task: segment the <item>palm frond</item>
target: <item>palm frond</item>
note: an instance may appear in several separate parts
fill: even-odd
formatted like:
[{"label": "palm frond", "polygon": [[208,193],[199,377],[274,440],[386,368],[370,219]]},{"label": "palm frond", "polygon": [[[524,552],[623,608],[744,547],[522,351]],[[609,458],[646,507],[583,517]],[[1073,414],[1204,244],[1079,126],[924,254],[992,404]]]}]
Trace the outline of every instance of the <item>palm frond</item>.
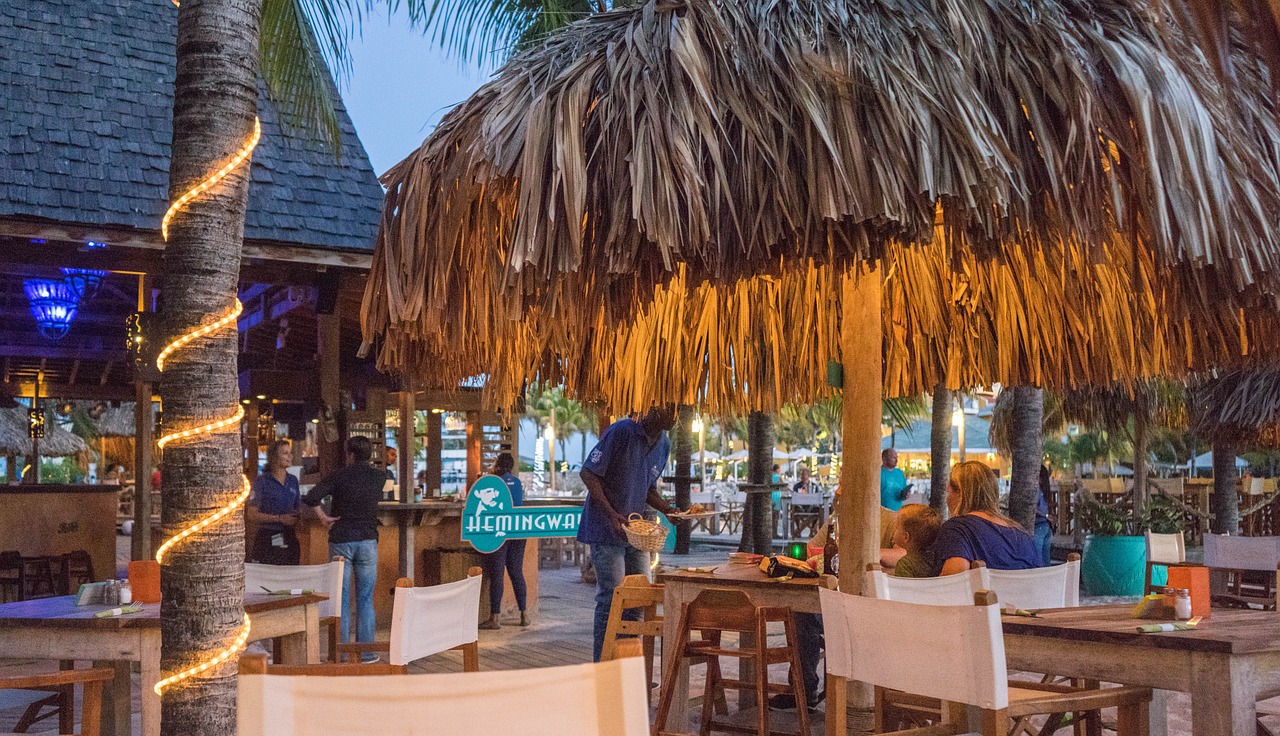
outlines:
[{"label": "palm frond", "polygon": [[340,150],[340,129],[335,107],[337,98],[329,72],[342,79],[350,70],[349,46],[354,28],[358,28],[362,14],[360,4],[354,0],[263,0],[260,47],[260,71],[270,98],[282,115],[284,123],[295,130],[318,137],[330,145],[336,156]]},{"label": "palm frond", "polygon": [[421,0],[409,4],[410,21],[421,27],[449,53],[463,62],[503,62],[518,52],[536,45],[556,31],[603,8],[587,0]]}]

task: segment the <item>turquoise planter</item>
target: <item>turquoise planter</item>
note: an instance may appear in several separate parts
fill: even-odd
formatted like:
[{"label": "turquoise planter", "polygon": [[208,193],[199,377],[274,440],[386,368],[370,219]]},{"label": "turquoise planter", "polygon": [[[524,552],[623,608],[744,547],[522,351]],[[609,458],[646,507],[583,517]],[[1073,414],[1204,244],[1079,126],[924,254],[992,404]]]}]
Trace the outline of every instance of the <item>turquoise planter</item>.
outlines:
[{"label": "turquoise planter", "polygon": [[1085,540],[1081,572],[1081,578],[1086,594],[1096,596],[1142,596],[1146,561],[1145,537],[1140,536],[1110,536],[1088,535]]}]

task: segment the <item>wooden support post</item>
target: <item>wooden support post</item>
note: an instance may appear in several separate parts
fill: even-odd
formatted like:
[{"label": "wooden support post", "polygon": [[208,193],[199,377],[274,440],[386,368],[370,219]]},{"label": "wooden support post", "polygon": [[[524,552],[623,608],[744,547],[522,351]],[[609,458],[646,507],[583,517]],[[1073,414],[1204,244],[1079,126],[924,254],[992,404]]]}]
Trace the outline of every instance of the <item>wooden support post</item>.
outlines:
[{"label": "wooden support post", "polygon": [[[412,470],[415,397],[407,377],[399,394],[399,425],[396,430],[399,459],[398,479],[400,488],[400,500],[404,505],[413,503],[413,487]],[[397,513],[399,524],[399,576],[416,582],[414,566],[415,532],[412,513]],[[409,469],[409,478],[403,473],[407,465]]]},{"label": "wooden support post", "polygon": [[430,410],[426,416],[426,435],[424,443],[426,454],[426,471],[427,475],[424,493],[428,495],[438,495],[442,486],[442,414]]},{"label": "wooden support post", "polygon": [[151,382],[137,381],[135,385],[134,521],[134,526],[131,541],[131,560],[146,560],[151,558],[151,505],[151,479],[153,435],[153,419],[152,408],[153,388]]},{"label": "wooden support post", "polygon": [[[754,412],[748,415],[748,484],[769,484],[772,480],[773,451],[776,438],[772,417],[766,413]],[[747,503],[744,509],[743,532],[745,538],[749,536],[751,540],[747,551],[766,555],[772,552],[774,530],[772,499],[771,493],[749,493]]]},{"label": "wooden support post", "polygon": [[245,457],[243,465],[243,473],[252,481],[257,477],[259,468],[258,464],[259,452],[258,435],[259,413],[259,404],[257,399],[250,399],[249,403],[246,408],[246,423],[247,429],[244,439],[244,447]]},{"label": "wooden support post", "polygon": [[[682,405],[677,408],[677,421],[670,434],[672,453],[674,457],[674,502],[677,507],[683,509],[688,508],[691,503],[691,465],[692,443],[691,427],[694,414],[692,406]],[[675,554],[688,554],[690,545],[691,523],[687,521],[676,522],[676,531]]]},{"label": "wooden support post", "polygon": [[[323,406],[328,409],[334,422],[339,419],[340,405],[340,316],[336,306],[333,314],[318,314],[317,332],[319,363],[319,388]],[[324,476],[343,467],[344,463],[340,432],[333,442],[326,441],[324,427],[320,426],[316,438],[319,455],[319,473]],[[319,418],[324,422],[324,415]]]},{"label": "wooden support post", "polygon": [[468,489],[477,481],[483,472],[482,465],[482,420],[479,412],[466,412],[466,469],[467,479],[466,483]]},{"label": "wooden support post", "polygon": [[[859,596],[862,591],[863,573],[868,563],[879,560],[879,479],[883,385],[882,330],[882,269],[879,263],[868,262],[849,270],[842,282],[841,356],[844,379],[842,410],[843,444],[841,474],[841,493],[837,506],[839,555],[839,586],[843,592]],[[854,708],[868,709],[872,706],[870,689],[864,685],[850,688],[848,703]],[[828,683],[828,689],[845,686],[837,681]]]}]

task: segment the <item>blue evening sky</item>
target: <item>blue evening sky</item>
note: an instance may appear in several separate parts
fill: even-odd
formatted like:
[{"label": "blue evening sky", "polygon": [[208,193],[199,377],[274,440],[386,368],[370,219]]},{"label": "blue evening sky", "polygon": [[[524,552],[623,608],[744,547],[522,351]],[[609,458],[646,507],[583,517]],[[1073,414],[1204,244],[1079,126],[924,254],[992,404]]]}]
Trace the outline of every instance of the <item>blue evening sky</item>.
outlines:
[{"label": "blue evening sky", "polygon": [[474,62],[464,64],[446,56],[442,50],[419,30],[412,30],[403,12],[388,19],[383,13],[365,18],[361,35],[351,43],[352,73],[340,86],[344,102],[371,160],[375,172],[380,175],[416,149],[448,110],[465,99],[485,82],[491,70],[483,70]]}]

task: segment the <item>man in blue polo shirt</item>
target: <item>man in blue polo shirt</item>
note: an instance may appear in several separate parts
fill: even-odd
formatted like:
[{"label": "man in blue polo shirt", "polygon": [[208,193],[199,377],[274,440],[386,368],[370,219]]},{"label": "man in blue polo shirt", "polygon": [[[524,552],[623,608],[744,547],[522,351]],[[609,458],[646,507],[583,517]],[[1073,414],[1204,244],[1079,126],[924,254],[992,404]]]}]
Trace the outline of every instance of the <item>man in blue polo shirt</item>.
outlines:
[{"label": "man in blue polo shirt", "polygon": [[583,465],[581,476],[588,492],[577,536],[578,541],[589,545],[596,576],[593,660],[599,662],[613,593],[625,574],[646,574],[649,563],[648,553],[630,546],[622,528],[631,513],[643,514],[647,505],[667,514],[676,510],[657,493],[656,483],[668,460],[670,445],[665,433],[675,424],[674,411],[669,407],[654,407],[640,421],[625,417],[606,428]]}]

